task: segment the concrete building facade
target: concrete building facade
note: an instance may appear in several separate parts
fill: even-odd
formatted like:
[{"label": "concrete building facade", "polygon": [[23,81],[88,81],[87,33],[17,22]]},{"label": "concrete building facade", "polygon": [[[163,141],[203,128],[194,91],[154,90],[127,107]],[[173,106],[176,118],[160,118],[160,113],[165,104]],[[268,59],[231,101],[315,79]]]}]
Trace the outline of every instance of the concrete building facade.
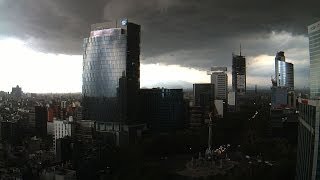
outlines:
[{"label": "concrete building facade", "polygon": [[227,67],[212,67],[210,72],[211,76],[211,84],[214,84],[215,88],[215,99],[223,100],[227,100],[228,96],[228,76],[226,72],[227,72]]}]

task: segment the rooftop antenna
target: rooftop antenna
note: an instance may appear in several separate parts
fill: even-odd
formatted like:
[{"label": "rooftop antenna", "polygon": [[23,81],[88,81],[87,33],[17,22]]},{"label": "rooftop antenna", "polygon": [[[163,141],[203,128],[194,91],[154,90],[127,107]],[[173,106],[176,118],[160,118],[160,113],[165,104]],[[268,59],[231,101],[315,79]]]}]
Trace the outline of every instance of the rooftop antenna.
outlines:
[{"label": "rooftop antenna", "polygon": [[241,42],[240,44],[240,57],[241,55]]}]

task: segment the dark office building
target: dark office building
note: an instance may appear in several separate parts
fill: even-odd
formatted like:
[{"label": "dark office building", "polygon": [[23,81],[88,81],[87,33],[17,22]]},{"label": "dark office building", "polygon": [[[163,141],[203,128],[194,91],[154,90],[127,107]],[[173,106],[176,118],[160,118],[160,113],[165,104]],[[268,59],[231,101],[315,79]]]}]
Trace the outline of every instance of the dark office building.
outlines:
[{"label": "dark office building", "polygon": [[20,137],[20,132],[18,128],[18,123],[14,121],[1,121],[0,124],[0,135],[1,135],[0,139],[3,141],[7,142],[11,144],[13,144],[17,143],[17,142]]},{"label": "dark office building", "polygon": [[203,110],[204,109],[199,106],[193,106],[191,107],[190,108],[190,114],[189,127],[192,128],[199,128],[203,126],[204,122],[205,115],[203,111]]},{"label": "dark office building", "polygon": [[119,122],[130,123],[135,121],[137,109],[136,103],[138,99],[138,91],[140,87],[140,25],[129,22],[127,20],[123,20],[117,24],[116,22],[112,23],[111,22],[92,25],[90,37],[84,39],[83,48],[83,84],[82,88],[83,100],[83,118],[100,122]]},{"label": "dark office building", "polygon": [[284,108],[288,106],[288,88],[286,87],[272,86],[271,89],[271,108]]},{"label": "dark office building", "polygon": [[35,106],[35,124],[36,132],[37,136],[42,137],[46,136],[47,134],[47,123],[48,119],[47,108],[44,106]]},{"label": "dark office building", "polygon": [[184,110],[183,89],[161,89],[140,89],[140,111],[141,119],[145,121],[150,129],[154,132],[166,132],[184,128],[184,124],[185,114]]},{"label": "dark office building", "polygon": [[76,127],[75,131],[77,139],[78,140],[87,144],[93,142],[93,138],[95,127],[95,122],[90,120],[78,120],[76,123]]},{"label": "dark office building", "polygon": [[195,106],[200,106],[204,108],[212,108],[214,104],[214,100],[215,94],[214,90],[215,90],[214,84],[208,83],[204,83],[200,84],[193,84],[194,105]]},{"label": "dark office building", "polygon": [[22,88],[17,85],[16,87],[12,87],[12,90],[11,94],[12,96],[17,98],[21,98],[23,91],[22,93]]},{"label": "dark office building", "polygon": [[241,95],[245,94],[246,90],[246,61],[245,56],[242,56],[240,51],[240,55],[234,55],[233,53],[232,62],[232,88],[235,93],[237,98],[237,95]]},{"label": "dark office building", "polygon": [[296,180],[316,180],[320,179],[320,158],[319,154],[320,150],[319,138],[320,120],[320,101],[318,100],[300,99],[299,97],[298,102],[299,117],[298,136],[297,154],[296,173]]},{"label": "dark office building", "polygon": [[56,140],[56,161],[61,162],[65,162],[73,160],[77,155],[78,151],[77,150],[78,144],[76,140],[71,138],[71,137],[66,136],[68,137],[61,138]]},{"label": "dark office building", "polygon": [[280,137],[285,138],[291,143],[296,144],[298,132],[298,114],[295,109],[288,109],[281,108],[277,109],[271,109],[270,112],[270,118],[271,132],[273,137]]}]

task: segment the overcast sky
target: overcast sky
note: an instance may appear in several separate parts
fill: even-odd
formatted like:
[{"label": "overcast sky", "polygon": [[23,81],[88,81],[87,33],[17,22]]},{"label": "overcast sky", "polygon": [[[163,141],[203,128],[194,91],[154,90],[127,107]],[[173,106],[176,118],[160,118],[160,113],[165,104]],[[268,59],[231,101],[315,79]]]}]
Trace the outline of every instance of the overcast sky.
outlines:
[{"label": "overcast sky", "polygon": [[[307,0],[303,1],[293,0],[183,0],[21,0],[0,0],[0,45],[1,49],[0,68],[0,90],[10,91],[11,87],[20,84],[26,92],[81,92],[82,54],[82,39],[88,36],[90,25],[98,22],[118,20],[125,16],[130,21],[140,24],[142,28],[141,77],[141,87],[161,86],[174,87],[190,87],[190,83],[203,82],[210,82],[206,72],[212,66],[228,66],[231,71],[232,52],[239,53],[239,44],[242,43],[242,54],[247,57],[247,85],[252,86],[266,87],[271,86],[270,76],[274,74],[274,56],[277,51],[284,51],[288,61],[294,63],[295,73],[295,86],[301,88],[308,86],[309,66],[309,57],[307,31],[307,26],[320,20],[319,0]],[[231,83],[231,75],[228,82]]]}]

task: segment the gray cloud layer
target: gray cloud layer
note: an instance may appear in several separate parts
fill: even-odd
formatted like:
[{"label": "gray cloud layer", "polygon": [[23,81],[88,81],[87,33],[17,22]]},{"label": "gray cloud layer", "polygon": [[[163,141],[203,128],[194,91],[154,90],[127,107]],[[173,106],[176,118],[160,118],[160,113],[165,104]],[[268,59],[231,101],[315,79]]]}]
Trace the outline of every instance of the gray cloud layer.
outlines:
[{"label": "gray cloud layer", "polygon": [[126,16],[132,21],[142,25],[142,62],[147,63],[163,62],[169,64],[176,64],[203,69],[213,65],[231,65],[231,52],[238,51],[239,43],[243,44],[245,56],[254,56],[265,54],[273,55],[278,50],[297,49],[293,53],[301,54],[300,51],[307,47],[306,41],[291,39],[282,43],[272,37],[272,31],[279,32],[284,31],[292,33],[293,37],[297,35],[306,35],[306,26],[320,19],[320,13],[319,9],[320,1],[316,0],[305,1],[289,0],[272,1],[268,0],[259,1],[255,0],[136,0],[4,0],[0,0],[0,37],[17,37],[28,42],[31,47],[44,52],[71,54],[82,54],[82,39],[88,35],[90,25],[97,22],[119,19]]}]

